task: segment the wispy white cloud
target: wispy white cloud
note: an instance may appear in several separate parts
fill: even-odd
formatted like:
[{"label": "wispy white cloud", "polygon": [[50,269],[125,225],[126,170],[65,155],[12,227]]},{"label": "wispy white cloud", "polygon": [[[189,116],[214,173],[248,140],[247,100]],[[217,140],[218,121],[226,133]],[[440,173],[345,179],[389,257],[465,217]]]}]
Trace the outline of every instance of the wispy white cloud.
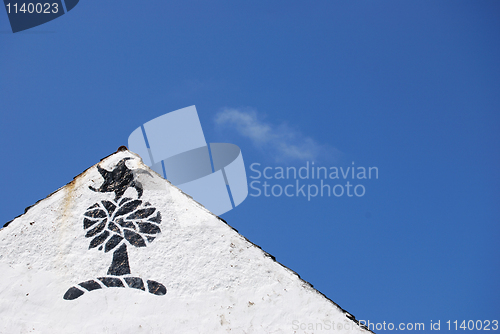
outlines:
[{"label": "wispy white cloud", "polygon": [[310,137],[304,135],[298,130],[291,127],[284,123],[277,125],[265,122],[259,114],[255,110],[249,109],[226,108],[216,114],[215,121],[217,125],[233,129],[242,136],[250,139],[254,146],[270,153],[278,161],[303,160],[308,160],[313,161],[322,158],[322,160],[330,160],[341,153],[339,151],[327,145],[320,144]]}]

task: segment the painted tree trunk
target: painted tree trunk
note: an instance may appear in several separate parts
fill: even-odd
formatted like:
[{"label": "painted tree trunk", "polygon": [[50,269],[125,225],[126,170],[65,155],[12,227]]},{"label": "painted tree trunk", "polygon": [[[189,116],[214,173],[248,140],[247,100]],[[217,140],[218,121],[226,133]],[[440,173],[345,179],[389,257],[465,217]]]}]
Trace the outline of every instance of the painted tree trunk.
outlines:
[{"label": "painted tree trunk", "polygon": [[113,259],[107,273],[108,275],[119,276],[130,274],[130,270],[128,257],[127,248],[124,242],[118,249],[114,251],[113,255]]}]

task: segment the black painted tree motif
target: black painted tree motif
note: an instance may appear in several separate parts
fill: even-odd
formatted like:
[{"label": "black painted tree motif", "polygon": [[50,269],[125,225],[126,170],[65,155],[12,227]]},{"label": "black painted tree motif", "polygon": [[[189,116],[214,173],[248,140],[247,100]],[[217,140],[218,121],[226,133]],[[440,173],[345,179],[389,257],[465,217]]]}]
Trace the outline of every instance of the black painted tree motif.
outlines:
[{"label": "black painted tree motif", "polygon": [[[145,247],[154,240],[157,234],[161,232],[159,225],[161,221],[161,213],[149,203],[140,199],[143,193],[142,185],[136,180],[134,172],[142,172],[150,174],[141,170],[133,171],[126,166],[125,161],[131,158],[125,158],[120,161],[111,172],[97,166],[98,170],[104,179],[103,184],[97,189],[89,187],[92,191],[101,192],[115,192],[114,200],[104,200],[89,207],[84,214],[83,227],[86,232],[85,237],[90,239],[89,249],[97,248],[106,252],[113,250],[113,260],[106,274],[111,276],[97,278],[107,287],[126,287],[118,276],[131,275],[127,250],[127,244],[137,247]],[[166,289],[162,284],[148,279],[147,283],[149,292],[158,295],[166,294]],[[140,277],[123,277],[129,287],[145,290],[144,283]],[[72,287],[66,292],[64,299],[76,299],[84,293],[80,288]],[[78,284],[89,291],[102,288],[94,279]],[[137,199],[122,197],[129,187],[135,188],[137,192]]]},{"label": "black painted tree motif", "polygon": [[149,243],[155,239],[155,235],[161,231],[159,227],[161,220],[161,214],[150,203],[128,198],[124,198],[117,203],[110,201],[104,201],[95,204],[87,209],[84,220],[83,225],[87,232],[85,237],[92,238],[89,245],[89,249],[97,247],[102,250],[104,245],[104,252],[108,252],[116,248],[113,254],[113,261],[108,271],[108,275],[125,275],[130,273],[127,250],[127,243],[136,247],[147,247],[146,241]]}]

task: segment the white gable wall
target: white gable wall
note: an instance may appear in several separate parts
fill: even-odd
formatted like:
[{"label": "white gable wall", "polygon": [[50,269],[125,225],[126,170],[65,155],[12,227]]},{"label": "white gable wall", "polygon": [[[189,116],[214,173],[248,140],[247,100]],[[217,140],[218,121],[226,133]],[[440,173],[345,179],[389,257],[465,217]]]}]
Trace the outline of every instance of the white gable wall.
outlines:
[{"label": "white gable wall", "polygon": [[[107,288],[91,291],[74,300],[63,300],[67,289],[83,281],[105,276],[113,257],[112,251],[105,253],[95,248],[89,250],[89,241],[82,226],[83,214],[92,203],[113,198],[115,194],[92,192],[88,186],[99,187],[103,180],[95,166],[82,173],[72,182],[38,203],[0,231],[0,333],[275,333],[368,333],[347,317],[346,313],[300,278],[292,271],[282,266],[218,218],[145,166],[137,156],[127,151],[120,151],[99,162],[102,168],[110,170],[123,158],[130,157],[126,164],[129,168],[149,171],[153,177],[140,173],[138,177],[144,188],[143,199],[148,201],[162,214],[161,233],[148,247],[137,248],[130,245],[127,250],[132,275],[161,282],[168,292],[161,296],[130,288]],[[336,326],[335,330],[315,325],[317,330],[306,329],[313,323],[332,324]],[[136,189],[128,188],[125,196],[137,196]],[[339,330],[339,324],[348,330]]]}]

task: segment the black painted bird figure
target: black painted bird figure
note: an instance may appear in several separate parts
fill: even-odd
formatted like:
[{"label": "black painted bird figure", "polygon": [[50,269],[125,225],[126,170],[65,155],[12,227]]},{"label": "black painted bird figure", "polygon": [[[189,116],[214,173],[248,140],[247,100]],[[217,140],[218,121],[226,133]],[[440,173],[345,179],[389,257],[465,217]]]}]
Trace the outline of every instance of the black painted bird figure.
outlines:
[{"label": "black painted bird figure", "polygon": [[[138,194],[138,198],[141,198],[143,191],[142,184],[134,179],[134,171],[130,169],[126,166],[125,161],[132,158],[125,158],[120,160],[113,170],[109,171],[97,166],[97,169],[104,179],[104,181],[101,186],[97,189],[91,186],[88,187],[95,192],[115,192],[115,201],[118,201],[129,187],[135,188]],[[152,175],[145,171],[139,170],[136,172],[142,172]]]}]

